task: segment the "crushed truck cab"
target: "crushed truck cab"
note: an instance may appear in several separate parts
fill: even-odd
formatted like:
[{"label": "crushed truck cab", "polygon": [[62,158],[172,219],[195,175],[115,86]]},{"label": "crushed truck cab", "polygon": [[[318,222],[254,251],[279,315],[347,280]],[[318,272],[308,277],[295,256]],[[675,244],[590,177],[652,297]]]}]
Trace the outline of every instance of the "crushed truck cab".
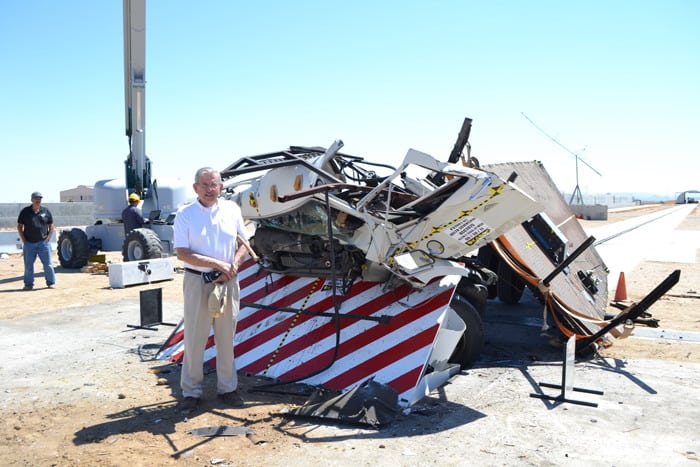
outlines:
[{"label": "crushed truck cab", "polygon": [[[400,405],[409,407],[479,357],[484,338],[481,317],[486,298],[486,288],[495,278],[468,255],[539,212],[542,206],[509,181],[487,171],[438,161],[430,155],[411,149],[397,168],[380,165],[340,152],[343,143],[337,140],[328,149],[303,147],[243,158],[221,171],[225,195],[239,203],[245,218],[255,226],[250,243],[259,261],[247,261],[240,272],[241,304],[234,341],[237,370],[270,378],[278,382],[301,382],[343,392],[371,380],[387,385],[397,391]],[[182,351],[182,324],[164,345],[159,357],[180,362]],[[215,354],[212,345],[204,357],[211,362]]]}]

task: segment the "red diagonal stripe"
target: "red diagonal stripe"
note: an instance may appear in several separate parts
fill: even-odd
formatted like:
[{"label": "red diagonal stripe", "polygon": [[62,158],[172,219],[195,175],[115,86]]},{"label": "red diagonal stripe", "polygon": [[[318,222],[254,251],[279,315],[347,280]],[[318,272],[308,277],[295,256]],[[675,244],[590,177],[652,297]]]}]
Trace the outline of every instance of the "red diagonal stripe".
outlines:
[{"label": "red diagonal stripe", "polygon": [[184,322],[182,321],[178,326],[173,332],[162,346],[162,349],[166,349],[170,347],[175,345],[184,339]]},{"label": "red diagonal stripe", "polygon": [[[248,288],[241,287],[241,301],[254,303],[266,296],[278,290],[283,289],[299,279],[299,278],[292,276],[283,276],[270,283],[264,282],[258,289],[248,292]],[[243,294],[247,292],[247,296]]]},{"label": "red diagonal stripe", "polygon": [[[248,295],[241,300],[245,302],[257,303],[257,301],[276,290],[281,289],[287,286],[297,279],[290,276],[285,276],[279,280],[275,282],[268,288],[264,287],[255,292]],[[310,282],[304,286],[299,288],[294,292],[268,305],[275,307],[286,307],[306,297],[314,286],[314,282]],[[258,309],[254,313],[245,317],[237,322],[237,332],[242,331],[254,325],[277,312],[269,309]]]},{"label": "red diagonal stripe", "polygon": [[[261,275],[267,274],[264,270],[260,270],[244,278],[239,280],[240,289],[242,290],[247,287],[251,284],[260,279]],[[240,277],[240,273],[251,267],[254,267],[257,263],[249,258],[243,263],[241,268],[239,272]]]},{"label": "red diagonal stripe", "polygon": [[[265,296],[271,292],[285,287],[298,279],[291,276],[284,276],[276,281],[261,288],[245,297],[244,300],[251,299],[259,299]],[[259,321],[276,312],[269,310],[259,310],[258,312],[237,322],[237,331],[254,325]],[[313,283],[309,283],[308,287],[299,290],[295,293],[284,297],[284,299],[274,303],[273,306],[286,306],[306,296]],[[172,335],[169,339],[167,344],[163,348],[171,346],[183,340],[185,330],[183,325],[182,330]],[[205,350],[215,345],[213,334],[211,334],[206,343]],[[177,362],[182,361],[182,355],[180,354],[171,356],[171,360]]]},{"label": "red diagonal stripe", "polygon": [[[284,336],[296,316],[290,312],[287,318],[271,327],[252,336],[248,340],[241,342],[236,345],[236,351],[238,355],[242,355],[263,344],[274,338]],[[358,295],[375,286],[375,283],[365,282],[359,282],[352,287],[347,295],[342,298],[346,301]],[[332,295],[310,306],[307,311],[324,312],[329,312],[332,310],[333,300]],[[256,363],[254,362],[244,368],[246,372],[257,372],[263,370],[272,355],[272,352],[262,356],[258,361],[262,367],[258,370],[252,370],[252,366]],[[313,318],[326,319],[332,318],[318,317],[307,314],[301,314],[295,322],[295,327]],[[303,348],[309,345],[308,338],[297,339],[305,342],[299,345]],[[317,341],[321,337],[315,336],[313,342]],[[356,310],[352,310],[353,314],[357,314]],[[296,342],[289,344],[293,346]]]},{"label": "red diagonal stripe", "polygon": [[[363,362],[363,363],[328,381],[323,385],[332,389],[343,389],[349,386],[363,381],[383,368],[421,348],[431,345],[439,328],[438,324],[435,325],[410,338],[402,341],[371,358]],[[415,386],[416,380],[410,382],[406,381],[406,387],[398,387],[390,386],[398,392],[401,393]]]},{"label": "red diagonal stripe", "polygon": [[[447,304],[453,292],[451,288],[435,296],[430,298],[410,309],[405,310],[398,315],[393,317],[386,325],[378,324],[346,341],[341,343],[337,358],[342,358],[404,326],[432,312],[438,308]],[[330,348],[298,366],[279,376],[280,380],[296,379],[312,373],[326,366],[331,361],[335,348]],[[335,331],[335,326],[330,323],[323,326],[327,335],[332,335]],[[390,361],[396,361],[411,352],[406,353],[393,355]],[[381,306],[381,300],[376,300],[375,306]],[[419,345],[413,347],[412,352],[423,346]],[[413,337],[405,339],[408,342],[413,343]],[[347,371],[357,371],[354,367]],[[360,379],[355,376],[355,380]]]},{"label": "red diagonal stripe", "polygon": [[[303,336],[299,337],[280,348],[275,360],[280,361],[334,334],[336,327],[334,321],[329,321]],[[349,313],[360,316],[369,316],[385,307],[387,302],[385,293],[358,307],[350,308]],[[267,353],[244,367],[247,373],[257,373],[263,371],[267,366],[273,353]],[[352,286],[349,297],[360,293],[375,286],[375,283],[361,282]],[[401,287],[391,292],[392,302],[405,297],[411,290],[407,287]],[[314,305],[314,311],[324,310],[321,305],[325,305],[325,311],[329,311],[332,304],[332,296]],[[252,337],[248,341],[253,341],[255,347],[275,336],[265,336],[261,333]],[[354,324],[355,319],[341,319],[341,329]],[[304,321],[315,317],[305,315]],[[279,329],[274,335],[280,334]]]},{"label": "red diagonal stripe", "polygon": [[386,384],[396,390],[400,394],[416,386],[423,371],[424,365],[420,365],[390,381],[385,383]]}]

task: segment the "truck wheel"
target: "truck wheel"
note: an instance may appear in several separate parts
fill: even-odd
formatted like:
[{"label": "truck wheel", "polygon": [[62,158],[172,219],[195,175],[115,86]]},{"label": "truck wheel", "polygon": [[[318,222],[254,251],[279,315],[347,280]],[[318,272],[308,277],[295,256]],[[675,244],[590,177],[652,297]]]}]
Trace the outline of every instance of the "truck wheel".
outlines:
[{"label": "truck wheel", "polygon": [[482,320],[477,310],[465,299],[456,293],[450,306],[465,323],[466,328],[448,362],[459,364],[462,369],[470,367],[480,356],[484,343],[484,333]]},{"label": "truck wheel", "polygon": [[62,267],[69,269],[75,269],[83,267],[87,264],[89,256],[89,244],[86,233],[82,230],[78,228],[73,228],[70,230],[62,230],[58,239],[57,248],[58,258]]},{"label": "truck wheel", "polygon": [[[498,256],[488,244],[478,249],[477,258],[479,263],[494,273],[498,273],[498,267],[501,261]],[[492,299],[497,297],[497,288],[496,284],[488,285],[488,298]]]},{"label": "truck wheel", "polygon": [[160,240],[157,235],[153,230],[145,228],[133,229],[128,233],[123,245],[122,253],[124,262],[133,261],[137,261],[149,259],[161,258],[163,248]]},{"label": "truck wheel", "polygon": [[504,303],[510,305],[517,304],[521,298],[525,287],[525,283],[515,271],[503,261],[499,261],[498,270],[497,293],[499,299]]},{"label": "truck wheel", "polygon": [[456,290],[458,294],[467,299],[467,300],[479,313],[482,318],[484,317],[488,294],[488,286],[470,281],[465,278],[462,278],[459,283]]}]

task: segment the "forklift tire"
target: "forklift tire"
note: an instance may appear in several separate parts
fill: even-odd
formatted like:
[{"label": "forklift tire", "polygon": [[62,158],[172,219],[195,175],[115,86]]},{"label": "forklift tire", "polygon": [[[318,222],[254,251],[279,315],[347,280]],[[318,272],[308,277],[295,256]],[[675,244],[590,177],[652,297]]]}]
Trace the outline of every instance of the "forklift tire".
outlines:
[{"label": "forklift tire", "polygon": [[[477,259],[480,264],[494,273],[498,273],[498,267],[501,262],[498,256],[488,244],[479,248],[477,255]],[[496,284],[488,285],[488,298],[492,299],[497,297],[497,288]]]},{"label": "forklift tire", "polygon": [[130,231],[127,235],[123,245],[122,253],[124,262],[133,261],[141,261],[141,260],[161,258],[163,249],[161,241],[153,230],[145,228],[139,228]]},{"label": "forklift tire", "polygon": [[64,230],[60,233],[57,244],[57,252],[59,261],[62,267],[68,269],[77,269],[86,265],[89,257],[89,242],[86,233],[82,230],[78,228],[73,228],[70,230]]},{"label": "forklift tire", "polygon": [[509,266],[505,262],[501,261],[498,267],[497,295],[502,302],[509,305],[514,305],[518,303],[522,297],[525,286],[525,283],[515,271]]},{"label": "forklift tire", "polygon": [[450,306],[462,320],[465,324],[466,328],[453,352],[448,362],[459,364],[463,370],[468,368],[476,362],[480,356],[484,343],[484,335],[483,322],[479,313],[466,299],[458,294],[455,294]]}]

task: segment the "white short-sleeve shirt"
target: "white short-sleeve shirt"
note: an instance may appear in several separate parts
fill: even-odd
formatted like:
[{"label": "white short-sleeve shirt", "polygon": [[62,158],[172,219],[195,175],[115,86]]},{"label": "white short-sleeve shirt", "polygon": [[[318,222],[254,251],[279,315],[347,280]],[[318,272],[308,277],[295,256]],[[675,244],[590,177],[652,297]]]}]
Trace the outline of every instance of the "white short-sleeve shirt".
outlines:
[{"label": "white short-sleeve shirt", "polygon": [[[196,253],[228,262],[232,262],[237,248],[236,234],[240,234],[243,239],[248,239],[240,208],[235,202],[221,198],[212,207],[205,207],[198,200],[183,207],[177,213],[174,224],[174,248],[187,248]],[[210,269],[195,266],[184,263],[187,267],[205,272]]]}]

